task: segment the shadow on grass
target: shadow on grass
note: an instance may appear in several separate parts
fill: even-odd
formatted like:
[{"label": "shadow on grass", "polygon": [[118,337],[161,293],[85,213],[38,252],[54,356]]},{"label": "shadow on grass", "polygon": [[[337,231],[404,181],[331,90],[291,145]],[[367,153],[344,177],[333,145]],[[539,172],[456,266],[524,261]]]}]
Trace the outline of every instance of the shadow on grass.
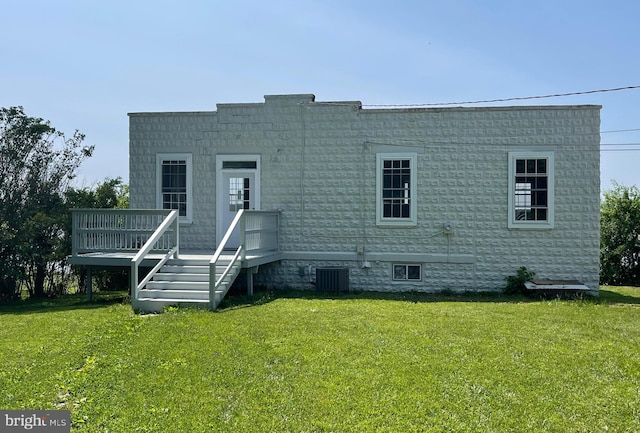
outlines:
[{"label": "shadow on grass", "polygon": [[540,300],[522,295],[509,295],[499,292],[471,292],[455,293],[451,292],[439,293],[409,292],[377,292],[373,291],[341,292],[326,292],[310,290],[273,290],[261,288],[255,291],[253,297],[234,293],[227,294],[218,310],[234,309],[266,304],[279,299],[330,300],[380,300],[415,303],[455,302],[500,303],[524,303],[537,302]]},{"label": "shadow on grass", "polygon": [[601,289],[599,301],[603,303],[614,304],[619,304],[636,305],[640,306],[640,290],[639,292],[639,296],[633,296],[605,289]]},{"label": "shadow on grass", "polygon": [[229,293],[220,306],[219,310],[242,308],[266,304],[279,299],[332,300],[348,300],[352,299],[379,300],[420,303],[455,302],[480,303],[532,303],[557,299],[569,301],[590,302],[595,304],[634,305],[640,306],[640,290],[637,297],[614,291],[608,289],[600,289],[600,297],[594,297],[586,294],[562,292],[545,296],[530,295],[532,296],[507,294],[500,292],[425,293],[421,292],[380,292],[368,291],[341,293],[306,290],[271,290],[263,288],[256,290],[253,297],[235,293]]},{"label": "shadow on grass", "polygon": [[[419,303],[456,302],[479,303],[534,303],[543,300],[539,297],[530,297],[522,295],[509,295],[499,292],[471,292],[455,293],[451,292],[437,293],[411,292],[382,292],[368,291],[341,293],[309,290],[278,290],[262,288],[257,288],[252,296],[243,295],[238,291],[233,291],[228,294],[219,307],[218,311],[222,311],[263,305],[281,299],[326,300],[378,300]],[[84,309],[97,309],[119,304],[131,305],[127,291],[95,292],[92,301],[87,301],[86,294],[63,295],[55,298],[37,299],[30,299],[0,304],[0,315],[9,314],[32,314]],[[615,287],[607,286],[606,290],[601,288],[599,298],[587,296],[570,297],[565,299],[609,305],[628,305],[640,307],[640,288],[635,296],[635,291],[630,296],[627,291],[616,291]]]},{"label": "shadow on grass", "polygon": [[129,303],[128,293],[125,291],[114,291],[112,292],[104,292],[94,293],[92,301],[87,301],[87,294],[77,294],[63,295],[53,298],[32,298],[0,304],[0,315],[11,314],[29,314],[54,312],[74,310],[103,308],[111,305]]}]

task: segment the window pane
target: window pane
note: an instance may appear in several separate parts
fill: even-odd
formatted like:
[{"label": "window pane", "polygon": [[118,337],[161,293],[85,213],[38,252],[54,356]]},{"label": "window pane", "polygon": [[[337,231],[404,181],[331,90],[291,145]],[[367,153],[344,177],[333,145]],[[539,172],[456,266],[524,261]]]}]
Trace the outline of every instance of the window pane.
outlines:
[{"label": "window pane", "polygon": [[538,160],[537,161],[537,173],[543,174],[547,173],[546,166],[546,159],[540,159]]},{"label": "window pane", "polygon": [[419,280],[421,279],[420,272],[420,266],[416,265],[411,265],[409,266],[408,267],[408,279],[411,280]]},{"label": "window pane", "polygon": [[222,164],[222,168],[225,169],[256,169],[257,167],[257,162],[255,161],[223,161]]},{"label": "window pane", "polygon": [[392,217],[391,216],[391,202],[387,200],[383,202],[383,217],[388,218]]},{"label": "window pane", "polygon": [[407,269],[406,265],[394,265],[393,268],[394,269],[393,274],[393,279],[396,280],[405,280],[407,277]]}]

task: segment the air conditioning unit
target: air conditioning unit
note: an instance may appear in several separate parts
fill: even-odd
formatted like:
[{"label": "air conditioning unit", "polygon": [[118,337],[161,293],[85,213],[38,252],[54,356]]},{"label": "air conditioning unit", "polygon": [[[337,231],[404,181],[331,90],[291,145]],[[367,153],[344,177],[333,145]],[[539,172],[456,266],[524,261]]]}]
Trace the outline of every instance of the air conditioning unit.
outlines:
[{"label": "air conditioning unit", "polygon": [[320,291],[335,292],[349,292],[349,267],[321,267],[316,269],[316,290]]}]

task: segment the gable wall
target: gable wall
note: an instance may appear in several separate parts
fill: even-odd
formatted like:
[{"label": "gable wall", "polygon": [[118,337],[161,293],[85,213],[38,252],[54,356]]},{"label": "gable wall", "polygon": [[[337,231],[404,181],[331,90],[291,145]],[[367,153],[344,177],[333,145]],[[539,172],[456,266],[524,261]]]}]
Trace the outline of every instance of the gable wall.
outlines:
[{"label": "gable wall", "polygon": [[[362,290],[460,290],[495,289],[504,285],[504,278],[524,265],[542,278],[578,279],[596,289],[598,284],[599,228],[599,106],[362,110],[357,102],[315,103],[310,95],[268,96],[264,104],[223,104],[213,113],[171,113],[131,115],[131,207],[155,207],[155,152],[190,152],[194,159],[194,224],[180,228],[183,248],[215,248],[215,154],[261,154],[262,176],[261,201],[263,210],[282,209],[281,248],[289,259],[261,268],[255,280],[274,286],[310,287],[308,269],[328,265],[349,266],[351,288]],[[550,230],[511,230],[507,228],[508,152],[520,150],[552,150],[555,157],[555,227]],[[418,226],[410,228],[383,228],[375,225],[376,152],[416,152],[418,168]],[[422,264],[424,276],[422,283],[391,283],[391,262]],[[448,237],[442,233],[443,222],[453,222],[454,234]],[[372,264],[370,269],[360,268],[365,260]],[[364,255],[356,254],[357,247],[364,248]]]}]

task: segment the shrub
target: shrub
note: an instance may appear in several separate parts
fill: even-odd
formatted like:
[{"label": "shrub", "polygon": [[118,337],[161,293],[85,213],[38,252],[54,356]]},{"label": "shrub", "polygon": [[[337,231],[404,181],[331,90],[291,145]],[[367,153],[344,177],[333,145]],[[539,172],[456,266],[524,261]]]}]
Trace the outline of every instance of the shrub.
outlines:
[{"label": "shrub", "polygon": [[520,267],[515,275],[504,277],[507,282],[504,292],[508,294],[523,294],[526,290],[524,283],[530,280],[535,276],[535,272],[529,271],[525,266]]}]

